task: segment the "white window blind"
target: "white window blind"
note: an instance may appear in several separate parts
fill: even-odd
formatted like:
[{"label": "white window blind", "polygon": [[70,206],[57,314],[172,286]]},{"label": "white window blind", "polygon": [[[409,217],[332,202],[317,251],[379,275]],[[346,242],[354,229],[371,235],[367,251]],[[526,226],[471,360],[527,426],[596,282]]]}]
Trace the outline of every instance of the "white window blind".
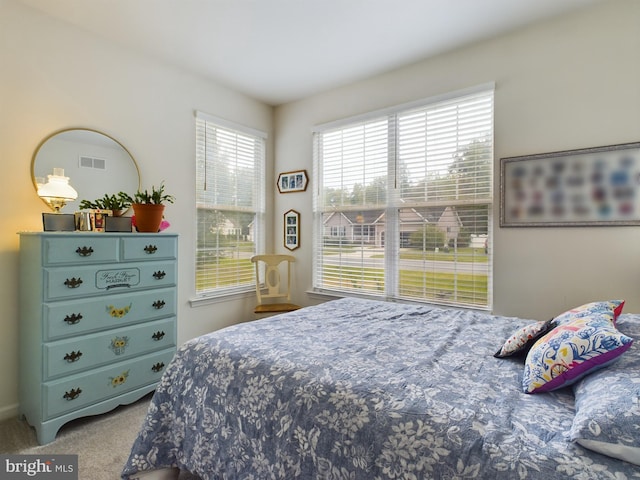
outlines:
[{"label": "white window blind", "polygon": [[493,153],[493,88],[432,102],[393,109],[352,122],[341,122],[340,126],[319,127],[314,135],[314,178],[316,183],[314,202],[314,239],[316,243],[314,262],[314,286],[317,290],[362,294],[389,298],[417,300],[488,309],[491,305],[491,262],[489,234],[491,230]]},{"label": "white window blind", "polygon": [[228,293],[253,289],[255,284],[253,265],[249,258],[259,251],[264,244],[265,176],[265,133],[235,125],[196,111],[196,198],[197,220],[196,269],[196,293],[200,296]]}]

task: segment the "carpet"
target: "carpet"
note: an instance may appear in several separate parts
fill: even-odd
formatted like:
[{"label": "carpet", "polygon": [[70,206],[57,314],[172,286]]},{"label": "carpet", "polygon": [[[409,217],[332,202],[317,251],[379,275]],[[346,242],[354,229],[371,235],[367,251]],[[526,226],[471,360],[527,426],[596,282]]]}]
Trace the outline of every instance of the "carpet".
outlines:
[{"label": "carpet", "polygon": [[[11,419],[0,423],[0,453],[9,454],[78,454],[79,480],[115,480],[120,478],[120,474],[129,454],[130,449],[144,420],[152,393],[141,399],[129,405],[119,407],[105,414],[77,419],[65,424],[59,431],[54,441],[45,445],[38,445],[34,429],[21,419]],[[180,476],[180,480],[196,480],[199,478],[184,472]]]}]

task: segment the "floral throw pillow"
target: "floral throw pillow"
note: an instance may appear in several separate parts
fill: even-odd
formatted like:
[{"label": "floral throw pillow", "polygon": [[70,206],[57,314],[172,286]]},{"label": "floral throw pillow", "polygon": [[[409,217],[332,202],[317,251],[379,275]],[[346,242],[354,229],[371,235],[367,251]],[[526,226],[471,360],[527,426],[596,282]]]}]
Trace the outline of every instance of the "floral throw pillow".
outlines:
[{"label": "floral throw pillow", "polygon": [[554,328],[553,319],[543,322],[538,322],[524,326],[516,331],[512,336],[507,339],[501,347],[493,356],[497,358],[503,358],[515,355],[525,355],[538,339]]},{"label": "floral throw pillow", "polygon": [[614,324],[619,316],[622,312],[625,302],[624,300],[609,300],[605,301],[591,302],[571,309],[557,316],[553,319],[556,326],[571,322],[577,318],[586,317],[596,314],[603,315],[611,318]]},{"label": "floral throw pillow", "polygon": [[538,340],[529,351],[526,359],[522,386],[525,393],[546,392],[570,385],[590,372],[603,367],[614,361],[631,346],[633,339],[619,332],[614,325],[610,315],[592,314],[587,316],[580,316],[571,321],[558,326]]}]

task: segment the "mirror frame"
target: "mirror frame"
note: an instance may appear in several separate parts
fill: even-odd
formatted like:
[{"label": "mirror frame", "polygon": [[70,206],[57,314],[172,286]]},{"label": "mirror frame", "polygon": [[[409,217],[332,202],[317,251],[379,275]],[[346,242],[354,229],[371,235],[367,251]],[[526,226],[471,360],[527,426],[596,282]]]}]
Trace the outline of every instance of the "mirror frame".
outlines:
[{"label": "mirror frame", "polygon": [[[31,178],[36,194],[38,190],[38,185],[36,181],[35,169],[35,165],[38,154],[45,143],[54,137],[65,132],[76,131],[82,131],[95,133],[106,137],[122,148],[130,158],[138,177],[137,190],[140,190],[141,186],[141,176],[139,167],[135,159],[129,150],[120,142],[111,136],[101,131],[95,129],[84,127],[68,127],[53,132],[41,140],[38,144],[32,156],[30,168]],[[49,209],[54,210],[45,200],[39,197],[40,199]],[[128,212],[131,207],[124,212],[124,213]]]}]

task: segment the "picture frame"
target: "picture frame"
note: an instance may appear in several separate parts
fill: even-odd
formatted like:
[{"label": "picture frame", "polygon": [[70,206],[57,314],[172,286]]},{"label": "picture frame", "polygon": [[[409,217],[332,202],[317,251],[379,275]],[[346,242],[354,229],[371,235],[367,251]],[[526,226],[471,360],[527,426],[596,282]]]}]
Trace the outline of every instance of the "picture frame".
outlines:
[{"label": "picture frame", "polygon": [[300,213],[292,209],[284,213],[284,245],[288,250],[292,251],[300,247]]},{"label": "picture frame", "polygon": [[640,142],[505,158],[500,159],[500,227],[614,226],[640,225]]},{"label": "picture frame", "polygon": [[288,193],[304,191],[306,190],[308,183],[308,176],[306,170],[300,170],[296,171],[284,172],[279,174],[277,182],[277,187],[280,193]]}]

